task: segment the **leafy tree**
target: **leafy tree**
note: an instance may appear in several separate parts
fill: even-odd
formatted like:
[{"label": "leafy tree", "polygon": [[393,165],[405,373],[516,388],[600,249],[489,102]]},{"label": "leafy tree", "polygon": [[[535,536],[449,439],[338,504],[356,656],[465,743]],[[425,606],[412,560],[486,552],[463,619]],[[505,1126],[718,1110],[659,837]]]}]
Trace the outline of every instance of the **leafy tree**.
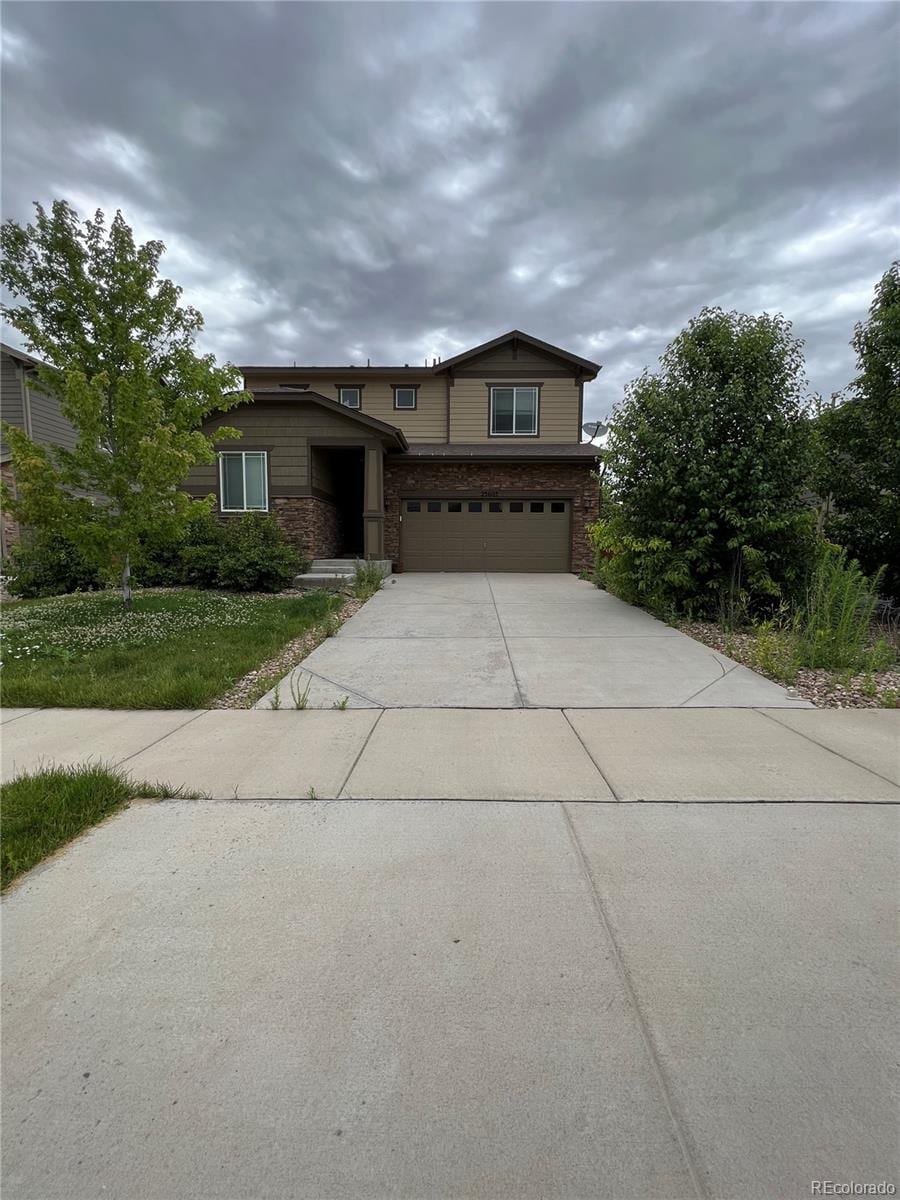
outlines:
[{"label": "leafy tree", "polygon": [[[30,350],[47,364],[37,372],[41,386],[59,398],[60,408],[78,432],[74,451],[36,444],[19,428],[4,426],[16,476],[16,495],[4,492],[4,501],[23,524],[41,533],[64,536],[101,567],[120,571],[124,606],[131,607],[131,566],[140,560],[145,542],[178,537],[193,502],[177,489],[193,466],[215,460],[212,440],[199,428],[208,414],[232,408],[250,397],[240,390],[240,376],[232,366],[218,367],[211,355],[197,356],[192,344],[204,321],[197,309],[179,304],[181,289],[157,274],[164,246],[159,240],[138,245],[119,211],[107,229],[102,211],[83,223],[65,201],[55,201],[49,213],[37,203],[35,223],[25,227],[7,220],[0,231],[0,281],[18,304],[2,310]],[[236,430],[218,428],[215,439],[240,435]]]},{"label": "leafy tree", "polygon": [[803,404],[804,378],[801,344],[791,336],[790,325],[782,316],[749,316],[707,307],[687,326],[665,351],[658,374],[645,373],[628,387],[625,400],[614,414],[606,454],[608,471],[601,519],[593,531],[601,580],[611,590],[661,611],[679,610],[734,619],[750,611],[772,605],[801,580],[811,540],[811,518],[803,503],[809,457],[809,427]]},{"label": "leafy tree", "polygon": [[884,587],[893,596],[900,597],[900,262],[894,262],[876,286],[868,320],[856,326],[852,344],[856,352],[859,372],[844,403],[824,411],[818,421],[824,453],[821,458],[819,492],[827,498],[826,533],[843,546],[870,574],[885,566]]}]

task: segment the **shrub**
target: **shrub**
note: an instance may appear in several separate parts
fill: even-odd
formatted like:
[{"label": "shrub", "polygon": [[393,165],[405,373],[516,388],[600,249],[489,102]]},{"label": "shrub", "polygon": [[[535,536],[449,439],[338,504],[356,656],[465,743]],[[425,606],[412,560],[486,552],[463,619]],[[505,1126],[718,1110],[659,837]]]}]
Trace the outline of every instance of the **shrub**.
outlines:
[{"label": "shrub", "polygon": [[219,520],[203,506],[198,505],[187,524],[182,539],[175,543],[163,543],[149,548],[146,558],[135,574],[145,586],[166,586],[179,585],[240,591],[276,592],[289,585],[303,566],[300,556],[287,541],[283,532],[271,514],[249,513],[225,522]]},{"label": "shrub", "polygon": [[384,577],[380,568],[374,563],[362,561],[357,561],[355,565],[355,572],[352,584],[352,590],[355,597],[364,600],[369,598],[382,587]]},{"label": "shrub", "polygon": [[883,572],[879,571],[871,579],[864,574],[856,561],[848,558],[844,549],[826,542],[821,544],[805,597],[793,620],[797,659],[801,666],[813,668],[872,670],[888,664],[894,656],[890,648],[882,639],[872,645],[872,624]]},{"label": "shrub", "polygon": [[77,591],[101,590],[108,582],[104,573],[72,542],[61,534],[36,533],[26,536],[11,549],[8,562],[10,579],[8,587],[11,594],[24,598],[39,598]]},{"label": "shrub", "polygon": [[223,552],[219,560],[216,578],[218,587],[238,591],[276,592],[289,585],[299,571],[301,564],[300,556],[288,541],[273,515],[260,513],[249,513],[224,526]]},{"label": "shrub", "polygon": [[746,615],[768,615],[801,584],[812,539],[812,517],[803,504],[810,452],[810,433],[803,402],[803,371],[800,347],[783,317],[754,317],[705,308],[668,347],[657,375],[645,373],[630,386],[613,419],[606,451],[605,491],[615,505],[606,507],[592,534],[603,584],[621,596],[659,611],[678,611],[739,621]]}]

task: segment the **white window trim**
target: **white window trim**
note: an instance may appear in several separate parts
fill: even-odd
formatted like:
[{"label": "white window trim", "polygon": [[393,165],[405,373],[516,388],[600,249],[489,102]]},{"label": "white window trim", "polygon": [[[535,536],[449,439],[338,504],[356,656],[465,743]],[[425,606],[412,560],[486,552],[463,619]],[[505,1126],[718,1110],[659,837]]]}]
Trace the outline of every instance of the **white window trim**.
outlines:
[{"label": "white window trim", "polygon": [[[224,513],[269,512],[268,475],[268,452],[259,450],[247,450],[245,451],[219,451],[219,510]],[[244,504],[242,508],[225,507],[224,460],[227,456],[231,457],[240,456],[242,461],[242,477]],[[246,460],[249,455],[261,456],[264,461],[263,481],[264,489],[264,506],[260,508],[246,506],[247,489],[246,480]]]},{"label": "white window trim", "polygon": [[[394,409],[398,411],[414,411],[417,407],[417,388],[408,386],[399,386],[394,388]],[[412,404],[400,404],[398,401],[398,396],[400,392],[409,392],[412,396]]]},{"label": "white window trim", "polygon": [[[338,395],[339,403],[343,406],[353,410],[357,410],[361,409],[361,389],[355,385],[341,385],[338,389]],[[346,391],[356,391],[356,404],[349,404],[344,401],[343,394]]]},{"label": "white window trim", "polygon": [[[491,437],[539,437],[539,417],[540,389],[534,385],[497,384],[491,386],[490,391],[489,431]],[[513,431],[496,431],[494,427],[494,394],[496,390],[513,390]],[[529,432],[515,431],[516,409],[516,398],[517,392],[526,390],[534,394],[534,429]]]}]

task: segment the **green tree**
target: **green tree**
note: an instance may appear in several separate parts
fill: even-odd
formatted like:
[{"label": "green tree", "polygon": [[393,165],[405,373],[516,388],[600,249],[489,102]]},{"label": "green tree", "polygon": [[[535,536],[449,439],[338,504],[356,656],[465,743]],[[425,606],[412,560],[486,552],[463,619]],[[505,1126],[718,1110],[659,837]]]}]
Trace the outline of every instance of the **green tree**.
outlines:
[{"label": "green tree", "polygon": [[[108,228],[102,211],[83,223],[65,201],[55,201],[49,213],[37,203],[35,222],[24,227],[9,220],[0,229],[0,281],[17,304],[3,307],[4,316],[45,365],[38,372],[41,386],[58,397],[61,410],[78,432],[75,450],[36,444],[20,429],[4,425],[15,471],[16,494],[4,493],[4,502],[26,527],[67,538],[101,567],[120,571],[124,605],[131,606],[130,568],[141,559],[143,543],[178,536],[193,502],[178,488],[194,465],[215,461],[212,440],[201,431],[202,421],[214,411],[225,411],[248,399],[236,370],[194,352],[194,339],[204,323],[197,309],[179,304],[181,289],[157,274],[164,247],[160,240],[138,245],[119,211]],[[240,435],[236,430],[219,428],[215,439]]]},{"label": "green tree", "polygon": [[826,535],[845,547],[870,575],[885,566],[884,587],[893,596],[900,597],[900,262],[894,262],[878,283],[867,321],[857,324],[851,344],[857,353],[858,373],[843,404],[825,410],[818,421],[822,444],[819,489],[827,504]]},{"label": "green tree", "polygon": [[804,402],[802,344],[792,337],[789,323],[782,316],[749,316],[713,308],[703,310],[667,348],[657,375],[646,372],[628,387],[624,401],[614,414],[606,454],[605,507],[593,532],[602,583],[626,598],[663,611],[678,610],[733,619],[774,603],[801,579],[811,538],[811,516],[802,501],[808,473],[810,437]]}]

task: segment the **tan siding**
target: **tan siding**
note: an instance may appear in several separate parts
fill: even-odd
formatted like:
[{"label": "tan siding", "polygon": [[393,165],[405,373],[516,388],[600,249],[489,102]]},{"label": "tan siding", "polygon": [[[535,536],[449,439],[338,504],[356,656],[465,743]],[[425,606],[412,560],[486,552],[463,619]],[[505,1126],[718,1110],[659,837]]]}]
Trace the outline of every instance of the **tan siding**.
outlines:
[{"label": "tan siding", "polygon": [[400,375],[396,379],[364,377],[354,381],[352,373],[323,378],[304,378],[301,372],[287,369],[283,377],[267,375],[265,382],[248,374],[247,385],[251,387],[277,387],[283,384],[293,386],[309,385],[309,389],[329,399],[338,400],[338,386],[362,386],[360,411],[402,430],[409,442],[432,443],[446,441],[446,384],[443,377],[424,376],[414,377],[408,382],[418,385],[418,401],[416,410],[395,410],[393,406],[393,384],[406,382]]},{"label": "tan siding", "polygon": [[[461,443],[510,442],[533,442],[569,443],[578,442],[579,388],[575,379],[542,379],[538,376],[529,376],[529,382],[541,383],[539,418],[539,437],[512,437],[492,438],[489,434],[489,390],[484,379],[458,378],[451,390],[451,442]],[[496,387],[501,381],[490,380]]]},{"label": "tan siding", "polygon": [[545,371],[549,369],[566,370],[565,365],[559,360],[542,355],[535,351],[520,345],[516,357],[513,357],[512,344],[507,343],[462,364],[459,373],[470,372],[503,370],[515,374],[532,372],[537,369]]}]

